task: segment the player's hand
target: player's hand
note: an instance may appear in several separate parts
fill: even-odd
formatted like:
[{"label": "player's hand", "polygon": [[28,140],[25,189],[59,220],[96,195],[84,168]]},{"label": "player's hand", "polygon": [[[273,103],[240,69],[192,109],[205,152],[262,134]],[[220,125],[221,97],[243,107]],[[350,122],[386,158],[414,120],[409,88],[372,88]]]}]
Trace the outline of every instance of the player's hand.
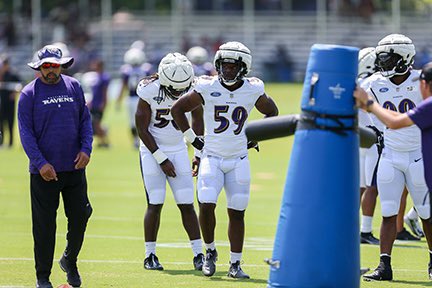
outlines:
[{"label": "player's hand", "polygon": [[86,153],[81,151],[81,152],[78,153],[74,161],[76,163],[75,165],[75,169],[83,169],[86,167],[90,160],[90,158]]},{"label": "player's hand", "polygon": [[191,145],[197,149],[201,151],[203,149],[204,145],[204,138],[202,136],[198,136],[196,137],[195,137],[194,141],[191,142]]},{"label": "player's hand", "polygon": [[368,101],[369,97],[366,91],[363,89],[357,86],[355,91],[354,92],[354,97],[356,100],[356,105],[360,108],[365,109],[366,105]]},{"label": "player's hand", "polygon": [[200,157],[195,156],[192,161],[192,176],[194,177],[198,176],[198,172],[200,163]]},{"label": "player's hand", "polygon": [[39,171],[42,178],[46,181],[58,181],[57,175],[55,170],[53,166],[51,164],[47,163],[43,165]]},{"label": "player's hand", "polygon": [[247,149],[249,149],[254,148],[258,153],[259,151],[259,146],[258,142],[254,141],[248,141],[247,144]]},{"label": "player's hand", "polygon": [[172,163],[169,159],[167,159],[161,163],[160,166],[163,172],[169,177],[176,177],[175,169],[173,164]]}]

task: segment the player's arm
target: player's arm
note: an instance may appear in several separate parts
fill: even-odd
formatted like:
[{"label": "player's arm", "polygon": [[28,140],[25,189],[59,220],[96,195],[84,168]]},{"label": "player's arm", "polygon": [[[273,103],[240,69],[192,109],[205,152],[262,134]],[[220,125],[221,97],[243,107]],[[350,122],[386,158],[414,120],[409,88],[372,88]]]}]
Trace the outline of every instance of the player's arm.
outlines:
[{"label": "player's arm", "polygon": [[123,77],[122,80],[122,82],[118,97],[117,96],[116,106],[118,110],[121,106],[121,103],[124,95],[127,89],[127,82],[128,82],[127,78]]},{"label": "player's arm", "polygon": [[[192,124],[192,129],[198,136],[202,136],[204,133],[203,109],[202,105],[201,104],[199,106],[192,111],[191,110],[192,121],[191,126]],[[198,175],[199,164],[200,164],[201,153],[198,149],[194,148],[194,157],[192,161],[192,174],[194,177]]]},{"label": "player's arm", "polygon": [[413,125],[414,123],[410,118],[407,113],[402,114],[397,112],[386,109],[382,107],[376,102],[374,101],[373,97],[369,95],[366,91],[361,88],[357,88],[354,93],[354,97],[357,99],[357,103],[359,107],[367,111],[376,115],[378,119],[382,121],[386,126],[392,129],[396,129],[405,127]]},{"label": "player's arm", "polygon": [[138,134],[140,138],[152,154],[155,159],[160,166],[163,171],[167,176],[174,177],[176,176],[174,166],[165,154],[158,147],[154,138],[148,129],[150,124],[151,118],[151,107],[145,100],[139,99],[137,110],[135,116],[135,122]]},{"label": "player's arm", "polygon": [[264,94],[260,96],[255,104],[255,108],[256,107],[258,111],[265,115],[266,119],[268,117],[277,116],[278,114],[278,109],[273,99],[264,93]]},{"label": "player's arm", "polygon": [[196,136],[195,132],[190,126],[187,118],[185,113],[192,111],[196,109],[203,104],[202,99],[200,94],[193,90],[178,99],[174,104],[171,109],[171,113],[173,118],[177,125],[183,133],[187,141],[188,141],[196,148],[200,150],[202,149],[204,144],[202,140]]}]

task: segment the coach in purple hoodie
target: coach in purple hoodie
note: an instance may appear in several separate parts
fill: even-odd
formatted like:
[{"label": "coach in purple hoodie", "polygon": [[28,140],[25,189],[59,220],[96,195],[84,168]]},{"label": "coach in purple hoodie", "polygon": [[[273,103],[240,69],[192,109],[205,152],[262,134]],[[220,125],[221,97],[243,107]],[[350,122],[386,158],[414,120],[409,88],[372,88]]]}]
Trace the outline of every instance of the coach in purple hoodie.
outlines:
[{"label": "coach in purple hoodie", "polygon": [[67,282],[74,287],[81,287],[81,279],[77,269],[77,257],[82,246],[87,223],[92,211],[87,194],[87,182],[85,172],[85,168],[89,162],[92,146],[92,132],[90,115],[86,105],[82,88],[77,80],[61,73],[62,69],[66,69],[72,65],[74,59],[70,57],[62,57],[62,52],[57,46],[47,45],[38,51],[38,60],[28,64],[31,68],[40,72],[40,76],[24,87],[21,93],[18,105],[18,118],[21,141],[30,163],[30,184],[35,264],[37,280],[36,287],[45,288],[53,287],[49,279],[53,261],[56,233],[56,216],[61,192],[68,221],[67,246],[59,262],[61,269],[67,273]]}]

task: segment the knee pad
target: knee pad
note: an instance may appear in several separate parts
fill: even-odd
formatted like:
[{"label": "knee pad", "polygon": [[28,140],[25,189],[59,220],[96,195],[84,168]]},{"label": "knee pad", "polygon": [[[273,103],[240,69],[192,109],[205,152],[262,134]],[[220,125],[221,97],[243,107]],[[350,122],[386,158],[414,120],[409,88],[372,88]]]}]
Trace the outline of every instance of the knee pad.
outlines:
[{"label": "knee pad", "polygon": [[177,204],[193,204],[194,200],[194,191],[190,189],[178,189],[174,194],[173,192],[176,203]]},{"label": "knee pad", "polygon": [[147,192],[149,205],[150,204],[155,205],[159,205],[164,203],[165,197],[165,190],[156,190],[156,189],[151,192],[152,193]]},{"label": "knee pad", "polygon": [[381,201],[381,208],[382,216],[385,217],[390,217],[398,214],[399,206],[397,202],[395,201]]},{"label": "knee pad", "polygon": [[232,195],[233,196],[229,199],[227,199],[227,207],[234,210],[241,211],[245,210],[247,208],[249,200],[249,195],[247,194],[240,194],[239,193]]},{"label": "knee pad", "polygon": [[216,190],[212,188],[208,187],[204,187],[204,188],[199,189],[198,194],[198,201],[201,203],[211,203],[216,204],[217,202],[217,194],[218,194]]}]

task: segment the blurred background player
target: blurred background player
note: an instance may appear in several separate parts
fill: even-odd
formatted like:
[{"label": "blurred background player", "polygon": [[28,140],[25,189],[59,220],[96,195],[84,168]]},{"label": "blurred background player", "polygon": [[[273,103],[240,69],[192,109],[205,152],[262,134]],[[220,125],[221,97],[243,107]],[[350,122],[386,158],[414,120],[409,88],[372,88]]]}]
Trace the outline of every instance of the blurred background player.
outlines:
[{"label": "blurred background player", "polygon": [[0,55],[0,147],[2,147],[5,137],[5,131],[4,127],[7,126],[8,133],[9,139],[8,146],[10,149],[13,145],[14,135],[15,112],[16,97],[21,88],[20,79],[18,75],[11,69],[10,58],[7,54]]},{"label": "blurred background player", "polygon": [[195,46],[190,48],[187,52],[186,57],[190,60],[193,65],[195,76],[209,75],[208,76],[214,75],[218,74],[214,68],[213,64],[208,61],[209,57],[208,53],[206,49],[200,46]]},{"label": "blurred background player", "polygon": [[[144,268],[150,270],[163,270],[163,266],[159,262],[156,252],[156,242],[160,223],[161,211],[165,200],[167,180],[181,214],[183,225],[189,237],[194,256],[193,265],[196,270],[201,270],[204,258],[202,251],[202,243],[198,221],[194,208],[194,189],[191,166],[189,161],[187,148],[182,133],[172,119],[170,112],[173,103],[189,90],[194,80],[194,75],[191,62],[183,55],[178,53],[169,53],[160,62],[157,74],[152,75],[140,81],[137,90],[139,100],[136,115],[136,127],[141,140],[140,151],[141,169],[145,187],[148,204],[144,220],[145,248],[146,257],[144,261]],[[202,108],[200,107],[191,113],[193,127],[198,135],[203,135]]]},{"label": "blurred background player", "polygon": [[119,95],[117,99],[117,105],[120,107],[122,99],[125,93],[128,93],[128,106],[130,130],[133,140],[134,145],[137,149],[139,146],[139,139],[135,124],[135,114],[137,107],[139,98],[136,91],[139,81],[145,77],[151,75],[151,64],[146,63],[146,56],[142,48],[144,47],[135,41],[132,48],[126,51],[124,58],[124,65],[122,65],[121,70],[122,84]]},{"label": "blurred background player", "polygon": [[[428,242],[429,250],[432,250],[432,225],[426,220],[430,218],[430,205],[424,199],[428,189],[425,182],[421,146],[420,129],[413,124],[412,126],[396,130],[388,128],[384,129],[384,148],[378,168],[377,179],[382,215],[382,221],[380,233],[380,263],[373,273],[364,275],[365,280],[393,280],[393,275],[391,265],[391,253],[397,230],[397,217],[404,188],[407,187],[417,211],[422,220]],[[401,34],[390,34],[379,41],[376,51],[377,63],[381,72],[373,74],[361,84],[367,92],[375,98],[377,103],[387,109],[404,113],[418,105],[423,99],[418,87],[413,81],[420,75],[420,71],[411,69],[415,53],[415,46],[409,38]]]},{"label": "blurred background player", "polygon": [[[379,245],[379,240],[372,234],[372,225],[374,212],[376,204],[376,200],[378,193],[376,186],[376,172],[378,165],[378,161],[382,148],[382,124],[379,120],[376,125],[369,114],[363,110],[359,108],[358,117],[360,127],[372,127],[381,141],[369,148],[360,148],[360,184],[361,206],[362,214],[361,218],[360,241],[362,243]],[[376,64],[376,56],[374,47],[368,47],[360,50],[359,54],[358,79],[359,85],[367,78],[379,70]]]},{"label": "blurred background player", "polygon": [[251,70],[252,57],[249,49],[240,42],[228,42],[221,45],[214,58],[214,63],[218,76],[205,76],[199,77],[192,91],[180,98],[174,105],[171,114],[188,141],[197,149],[202,149],[202,144],[189,125],[185,113],[200,107],[204,107],[204,120],[205,130],[203,150],[197,182],[200,211],[199,218],[206,249],[206,256],[202,271],[204,275],[210,277],[216,272],[216,263],[218,255],[215,243],[215,234],[216,220],[215,213],[216,203],[223,187],[226,192],[228,220],[228,236],[230,244],[230,266],[227,277],[238,278],[250,278],[240,267],[242,257],[245,229],[244,217],[250,195],[250,166],[247,150],[248,146],[245,131],[248,116],[254,107],[266,117],[276,116],[278,112],[276,105],[270,97],[266,95],[263,82],[259,79],[254,77],[245,77]]},{"label": "blurred background player", "polygon": [[88,84],[91,90],[91,100],[88,104],[92,118],[92,123],[93,131],[94,135],[98,138],[99,143],[97,145],[98,147],[109,148],[109,143],[107,135],[107,129],[102,126],[102,120],[108,100],[107,92],[110,81],[110,76],[104,72],[104,64],[102,60],[94,60],[90,65],[91,70],[90,74],[86,72],[83,76],[83,82],[87,81],[88,76],[90,76],[88,80],[90,80]]}]

